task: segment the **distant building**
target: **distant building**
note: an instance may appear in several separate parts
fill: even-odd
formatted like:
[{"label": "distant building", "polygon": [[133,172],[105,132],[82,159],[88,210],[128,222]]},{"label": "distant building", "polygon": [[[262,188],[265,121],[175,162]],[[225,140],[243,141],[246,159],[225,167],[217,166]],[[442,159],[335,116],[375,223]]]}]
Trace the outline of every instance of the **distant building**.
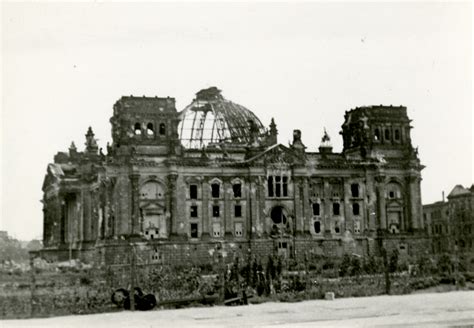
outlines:
[{"label": "distant building", "polygon": [[127,262],[131,242],[139,244],[140,257],[145,262],[176,263],[213,261],[217,250],[228,256],[259,256],[278,255],[302,260],[308,253],[340,256],[346,252],[364,254],[378,252],[381,247],[396,248],[407,254],[417,254],[430,248],[424,225],[420,193],[421,165],[410,138],[410,122],[405,107],[379,106],[359,107],[346,112],[341,133],[345,145],[341,153],[333,153],[329,135],[324,133],[319,151],[306,149],[300,130],[294,130],[292,143],[288,146],[277,143],[277,126],[272,120],[267,130],[253,112],[242,106],[225,99],[216,87],[198,91],[195,100],[180,112],[176,111],[174,98],[142,97],[123,97],[115,103],[112,118],[112,144],[107,146],[106,155],[98,146],[91,128],[87,131],[84,151],[78,151],[73,142],[68,152],[59,152],[48,166],[43,186],[44,222],[43,256],[53,259],[66,258],[70,255],[108,264]]},{"label": "distant building", "polygon": [[473,243],[474,237],[474,184],[469,189],[465,188],[461,185],[456,185],[447,197],[449,201],[441,201],[429,204],[423,206],[423,214],[426,225],[432,241],[432,248],[434,253],[451,252],[455,251],[460,253],[467,252],[474,252],[474,247]]},{"label": "distant building", "polygon": [[427,231],[431,238],[432,244],[432,250],[435,254],[439,253],[448,252],[453,246],[449,243],[452,241],[451,234],[451,228],[449,222],[449,209],[448,202],[444,201],[439,201],[432,204],[424,205],[423,208],[423,213],[425,224],[426,222]]},{"label": "distant building", "polygon": [[448,196],[449,212],[452,229],[452,234],[454,242],[455,250],[462,252],[470,252],[474,251],[474,247],[473,243],[474,237],[474,184],[469,189],[465,188],[461,185],[456,185]]}]

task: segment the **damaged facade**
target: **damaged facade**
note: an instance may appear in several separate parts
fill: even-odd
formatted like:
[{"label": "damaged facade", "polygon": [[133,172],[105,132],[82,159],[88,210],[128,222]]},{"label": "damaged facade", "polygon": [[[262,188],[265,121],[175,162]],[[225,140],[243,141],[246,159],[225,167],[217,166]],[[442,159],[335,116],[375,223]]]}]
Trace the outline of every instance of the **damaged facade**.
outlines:
[{"label": "damaged facade", "polygon": [[361,254],[377,253],[382,246],[410,254],[426,247],[420,192],[421,166],[410,139],[410,123],[405,107],[379,106],[361,107],[346,111],[341,133],[345,144],[341,153],[333,153],[329,137],[325,132],[318,151],[307,151],[300,130],[294,131],[292,144],[287,147],[277,142],[277,127],[273,120],[267,129],[250,110],[224,98],[218,89],[214,87],[198,92],[193,102],[180,112],[176,111],[174,98],[123,97],[115,103],[111,120],[113,144],[107,145],[106,155],[98,146],[91,128],[87,131],[84,151],[78,151],[73,143],[67,152],[59,152],[48,166],[43,186],[44,196],[44,257],[54,260],[66,259],[71,256],[98,263],[113,264],[125,263],[133,243],[141,261],[149,263],[202,263],[214,261],[217,253],[225,257],[278,255],[300,259],[311,254],[340,256],[345,252]]}]

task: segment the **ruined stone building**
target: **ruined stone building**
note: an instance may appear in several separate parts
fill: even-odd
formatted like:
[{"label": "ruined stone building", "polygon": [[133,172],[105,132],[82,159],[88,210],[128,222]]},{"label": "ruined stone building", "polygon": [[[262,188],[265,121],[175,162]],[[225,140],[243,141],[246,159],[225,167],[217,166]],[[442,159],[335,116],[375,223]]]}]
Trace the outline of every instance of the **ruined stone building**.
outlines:
[{"label": "ruined stone building", "polygon": [[450,252],[474,254],[474,184],[470,188],[466,188],[461,185],[456,185],[448,195],[446,201],[443,200],[432,204],[423,205],[423,213],[428,232],[431,236],[433,252],[436,253]]},{"label": "ruined stone building", "polygon": [[43,186],[44,196],[44,248],[42,255],[50,259],[64,259],[71,255],[91,261],[111,264],[124,262],[133,244],[141,261],[153,263],[211,262],[217,253],[227,257],[252,255],[259,256],[278,255],[300,259],[309,254],[340,256],[345,252],[363,254],[378,252],[381,246],[396,248],[410,255],[430,244],[425,234],[420,193],[421,165],[410,138],[410,120],[405,107],[379,106],[359,107],[346,112],[342,126],[343,150],[339,153],[333,152],[329,136],[324,133],[318,150],[305,147],[301,132],[295,129],[292,142],[288,147],[277,142],[277,124],[272,120],[267,129],[253,112],[223,97],[216,87],[198,91],[192,103],[178,112],[173,98],[123,96],[113,105],[112,140],[105,153],[98,147],[91,128],[87,131],[85,149],[80,152],[73,143],[67,152],[59,152],[48,166]]}]

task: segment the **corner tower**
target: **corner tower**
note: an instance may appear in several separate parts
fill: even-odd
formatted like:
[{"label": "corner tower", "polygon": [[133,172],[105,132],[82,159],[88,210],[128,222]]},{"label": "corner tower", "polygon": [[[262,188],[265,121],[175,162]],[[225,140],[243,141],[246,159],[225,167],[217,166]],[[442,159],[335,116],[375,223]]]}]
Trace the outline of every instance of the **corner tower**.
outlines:
[{"label": "corner tower", "polygon": [[342,126],[342,130],[344,153],[348,156],[379,158],[383,157],[392,158],[413,158],[417,156],[411,144],[410,129],[410,120],[407,115],[407,111],[406,107],[400,106],[381,106],[358,107],[345,113],[345,120]]},{"label": "corner tower", "polygon": [[179,149],[179,141],[177,131],[178,118],[174,98],[142,97],[124,96],[114,104],[114,113],[110,121],[112,125],[112,133],[113,145],[108,147],[108,152],[117,155],[128,155],[134,153],[142,155],[166,155],[175,154]]}]

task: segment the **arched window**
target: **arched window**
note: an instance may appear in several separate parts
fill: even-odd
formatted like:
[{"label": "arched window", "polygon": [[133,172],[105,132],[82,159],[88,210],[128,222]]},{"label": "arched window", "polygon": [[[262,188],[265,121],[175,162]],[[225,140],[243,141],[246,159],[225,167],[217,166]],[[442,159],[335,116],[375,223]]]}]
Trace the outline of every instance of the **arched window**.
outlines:
[{"label": "arched window", "polygon": [[385,140],[390,140],[390,130],[389,129],[385,129]]},{"label": "arched window", "polygon": [[138,121],[136,124],[135,122],[134,129],[134,134],[137,135],[141,135],[141,125]]},{"label": "arched window", "polygon": [[321,232],[321,222],[319,221],[314,221],[314,230],[316,234],[322,233]]},{"label": "arched window", "polygon": [[320,214],[320,207],[319,203],[313,203],[312,206],[313,215],[315,216],[319,216]]},{"label": "arched window", "polygon": [[333,205],[333,215],[337,216],[340,215],[340,204],[336,202],[334,202]]},{"label": "arched window", "polygon": [[359,197],[359,185],[356,183],[352,184],[351,185],[351,194],[353,198],[355,198]]},{"label": "arched window", "polygon": [[147,131],[146,129],[147,135],[151,136],[154,135],[154,130],[153,123],[148,123],[147,126]]},{"label": "arched window", "polygon": [[354,203],[352,207],[353,215],[359,215],[360,213],[360,207],[358,203]]},{"label": "arched window", "polygon": [[164,135],[166,134],[166,130],[164,122],[163,124],[162,122],[159,126],[159,133],[160,135]]}]

